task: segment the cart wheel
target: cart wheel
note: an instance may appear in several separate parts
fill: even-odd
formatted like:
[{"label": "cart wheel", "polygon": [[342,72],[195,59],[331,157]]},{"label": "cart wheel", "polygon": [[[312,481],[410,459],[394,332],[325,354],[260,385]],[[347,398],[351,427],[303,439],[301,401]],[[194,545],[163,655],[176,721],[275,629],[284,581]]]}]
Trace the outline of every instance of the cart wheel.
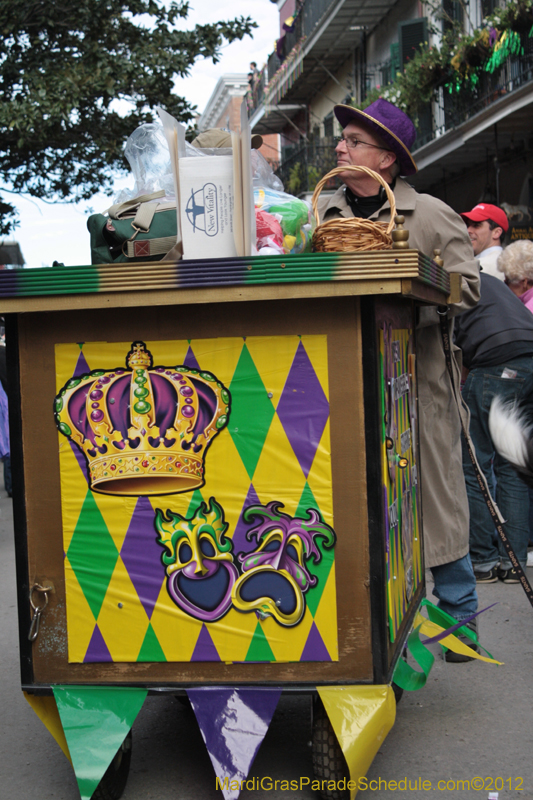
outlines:
[{"label": "cart wheel", "polygon": [[128,778],[130,768],[132,748],[132,732],[130,730],[94,792],[92,796],[92,800],[119,800],[124,792]]},{"label": "cart wheel", "polygon": [[347,764],[344,756],[321,700],[317,699],[314,704],[313,709],[312,752],[314,774],[324,788],[318,793],[325,800],[347,800],[350,794],[349,790],[328,789],[325,782],[334,781],[338,786],[338,782],[345,778],[347,784],[350,778]]}]

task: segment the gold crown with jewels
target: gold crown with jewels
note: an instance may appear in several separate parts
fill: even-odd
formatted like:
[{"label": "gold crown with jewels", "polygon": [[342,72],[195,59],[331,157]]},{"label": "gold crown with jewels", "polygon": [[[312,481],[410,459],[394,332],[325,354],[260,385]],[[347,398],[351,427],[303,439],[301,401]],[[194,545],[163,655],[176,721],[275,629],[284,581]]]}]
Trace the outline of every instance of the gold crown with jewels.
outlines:
[{"label": "gold crown with jewels", "polygon": [[228,390],[212,373],[182,366],[154,368],[152,356],[142,341],[133,342],[126,359],[126,369],[94,370],[87,374],[70,379],[56,396],[54,408],[56,424],[60,432],[76,444],[83,451],[88,463],[91,489],[104,494],[131,496],[170,494],[191,491],[204,485],[204,462],[207,449],[215,437],[227,424],[230,411],[231,398]]}]

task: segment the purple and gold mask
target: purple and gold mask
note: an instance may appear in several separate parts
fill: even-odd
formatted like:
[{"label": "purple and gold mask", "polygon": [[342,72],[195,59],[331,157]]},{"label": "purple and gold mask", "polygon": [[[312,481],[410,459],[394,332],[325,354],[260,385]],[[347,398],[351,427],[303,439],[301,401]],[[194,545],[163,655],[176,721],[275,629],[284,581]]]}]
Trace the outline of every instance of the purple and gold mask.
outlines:
[{"label": "purple and gold mask", "polygon": [[252,522],[253,526],[246,535],[247,540],[255,539],[258,545],[253,552],[238,555],[243,573],[233,587],[232,598],[234,607],[241,612],[255,611],[260,618],[271,616],[281,625],[290,627],[298,624],[304,615],[305,605],[304,593],[317,583],[317,578],[309,572],[305,562],[312,558],[316,563],[323,557],[315,542],[317,535],[324,538],[324,547],[329,548],[333,546],[336,538],[333,529],[324,522],[316,509],[307,509],[308,519],[293,518],[278,510],[284,506],[275,500],[266,506],[256,505],[246,508],[243,517],[245,522]]}]

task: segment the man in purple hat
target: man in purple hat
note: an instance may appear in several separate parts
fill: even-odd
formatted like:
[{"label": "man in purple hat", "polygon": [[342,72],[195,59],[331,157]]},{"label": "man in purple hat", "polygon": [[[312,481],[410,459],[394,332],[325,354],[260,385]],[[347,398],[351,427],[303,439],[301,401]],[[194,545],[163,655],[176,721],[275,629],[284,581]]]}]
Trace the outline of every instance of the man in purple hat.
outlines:
[{"label": "man in purple hat", "polygon": [[474,253],[480,262],[483,271],[504,281],[504,274],[497,269],[497,262],[502,250],[501,239],[510,226],[507,216],[503,210],[497,206],[486,203],[479,203],[469,212],[462,212],[461,216],[466,224],[468,234],[473,246]]},{"label": "man in purple hat", "polygon": [[[417,331],[417,357],[419,392],[419,420],[422,476],[422,502],[426,566],[431,567],[435,583],[434,593],[439,599],[439,606],[458,620],[465,619],[477,610],[476,584],[469,556],[469,511],[462,465],[460,417],[447,371],[436,307],[420,307]],[[439,249],[447,271],[462,274],[462,301],[448,306],[450,341],[454,316],[474,306],[479,298],[479,270],[465,226],[460,216],[443,202],[429,195],[419,194],[399,176],[415,174],[417,168],[410,151],[416,136],[414,125],[405,113],[386,100],[378,99],[363,111],[344,105],[334,106],[334,112],[344,130],[336,148],[338,166],[365,166],[376,172],[391,186],[395,197],[397,213],[405,216],[405,228],[409,230],[409,246],[431,256]],[[319,205],[320,220],[353,216],[388,222],[390,218],[390,207],[385,191],[379,182],[362,173],[347,172],[341,175],[345,183],[330,197],[324,197]],[[468,660],[463,656],[447,651],[447,660]],[[460,371],[456,364],[456,380],[459,387]]]}]

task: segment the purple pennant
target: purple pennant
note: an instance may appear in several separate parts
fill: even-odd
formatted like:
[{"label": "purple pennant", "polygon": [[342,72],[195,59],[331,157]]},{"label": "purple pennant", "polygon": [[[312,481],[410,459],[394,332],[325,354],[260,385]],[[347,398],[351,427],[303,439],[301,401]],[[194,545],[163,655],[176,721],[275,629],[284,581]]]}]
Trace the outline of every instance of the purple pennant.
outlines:
[{"label": "purple pennant", "polygon": [[313,622],[303,651],[301,656],[300,661],[331,661],[330,655],[326,647],[315,623]]},{"label": "purple pennant", "polygon": [[214,661],[221,661],[220,657],[207,628],[205,624],[203,624],[195,646],[194,651],[191,657],[191,661],[201,662]]},{"label": "purple pennant", "polygon": [[190,369],[196,369],[201,370],[200,365],[199,365],[192,349],[189,345],[183,364]]},{"label": "purple pennant", "polygon": [[90,368],[84,356],[83,352],[80,352],[76,366],[73,376],[76,378],[89,373],[90,372]]},{"label": "purple pennant", "polygon": [[260,500],[252,483],[250,485],[248,492],[232,537],[233,547],[233,551],[235,555],[242,553],[247,553],[255,549],[257,545],[253,542],[246,539],[246,533],[250,528],[250,523],[243,522],[243,514],[246,508],[252,505],[260,505]]},{"label": "purple pennant", "polygon": [[219,779],[225,800],[236,800],[240,793],[241,781],[246,780],[255,757],[267,731],[282,691],[280,687],[248,688],[235,688],[206,687],[186,690],[194,711],[216,775]]},{"label": "purple pennant", "polygon": [[277,408],[277,414],[306,478],[307,478],[329,415],[329,403],[324,392],[302,342],[300,341]]},{"label": "purple pennant", "polygon": [[112,662],[113,660],[97,624],[95,626],[92,637],[84,658],[84,663],[101,662]]},{"label": "purple pennant", "polygon": [[139,497],[137,502],[120,554],[136,591],[148,617],[150,619],[165,577],[164,568],[161,561],[161,549],[157,542],[157,536],[154,525],[154,511],[147,497]]}]

